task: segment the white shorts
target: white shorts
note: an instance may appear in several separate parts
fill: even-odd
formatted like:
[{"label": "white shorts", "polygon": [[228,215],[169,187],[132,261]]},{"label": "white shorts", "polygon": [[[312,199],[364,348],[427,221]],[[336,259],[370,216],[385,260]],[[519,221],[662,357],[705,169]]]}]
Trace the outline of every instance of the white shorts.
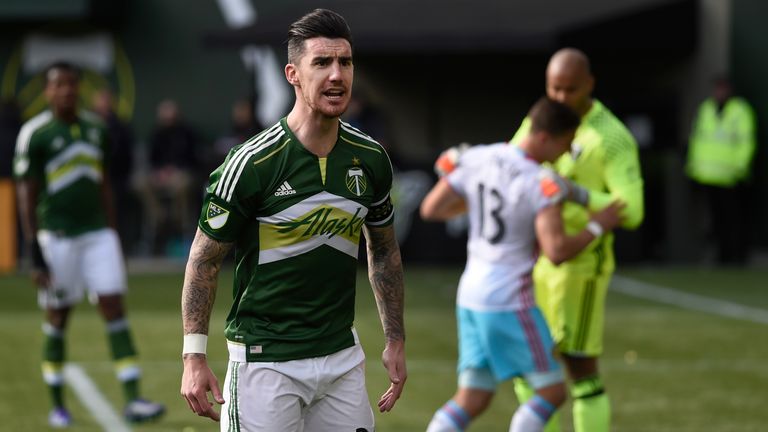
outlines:
[{"label": "white shorts", "polygon": [[61,308],[73,305],[81,301],[86,290],[93,296],[101,296],[125,293],[126,287],[125,268],[118,236],[113,229],[106,228],[72,237],[59,236],[50,231],[40,230],[37,235],[43,256],[48,266],[51,279],[50,289],[39,289],[38,301],[41,308]]},{"label": "white shorts", "polygon": [[229,343],[230,360],[223,389],[225,402],[221,412],[221,431],[277,432],[336,432],[340,431],[361,432],[374,432],[374,420],[365,385],[365,356],[359,344],[327,356],[282,362],[245,362],[245,348],[241,345]]}]

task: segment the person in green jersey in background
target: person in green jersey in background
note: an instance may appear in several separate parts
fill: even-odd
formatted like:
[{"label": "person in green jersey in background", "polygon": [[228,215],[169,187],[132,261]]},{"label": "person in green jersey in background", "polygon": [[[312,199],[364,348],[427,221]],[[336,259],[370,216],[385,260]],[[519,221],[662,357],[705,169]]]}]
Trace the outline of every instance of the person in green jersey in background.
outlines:
[{"label": "person in green jersey in background", "polygon": [[47,314],[43,329],[45,337],[43,376],[50,389],[53,405],[48,422],[53,427],[68,427],[73,420],[65,407],[63,393],[63,369],[65,358],[65,330],[72,307],[83,299],[84,289],[97,299],[99,310],[106,322],[109,342],[118,378],[122,383],[127,402],[123,415],[130,421],[143,421],[159,417],[164,413],[164,406],[140,398],[139,391],[140,370],[136,361],[137,353],[132,340],[123,304],[126,282],[124,262],[118,237],[116,233],[108,170],[109,143],[104,126],[96,115],[78,110],[79,71],[70,63],[56,62],[44,72],[46,97],[50,108],[25,123],[19,133],[14,164],[23,232],[32,258],[32,278],[39,288],[38,301]]},{"label": "person in green jersey in background", "polygon": [[711,228],[717,243],[717,262],[727,265],[744,265],[748,257],[748,225],[745,193],[746,185],[750,178],[752,162],[757,144],[755,114],[750,104],[743,98],[734,96],[730,80],[725,77],[717,77],[714,82],[712,95],[701,103],[692,127],[686,165],[686,174],[698,187],[700,193],[706,198],[711,218]]},{"label": "person in green jersey in background", "polygon": [[[317,9],[292,24],[288,32],[288,60],[284,75],[295,91],[296,99],[292,111],[279,122],[231,150],[223,164],[212,173],[186,269],[181,301],[184,338],[181,392],[193,412],[221,422],[221,430],[278,431],[374,431],[374,420],[364,380],[364,355],[353,325],[357,258],[361,233],[366,237],[369,275],[386,339],[382,359],[391,383],[378,402],[379,411],[390,411],[401,394],[407,376],[404,351],[403,298],[404,288],[400,253],[393,227],[393,209],[390,197],[393,170],[385,150],[369,136],[339,119],[349,104],[353,80],[351,33],[344,18],[332,11]],[[222,391],[206,360],[207,335],[220,266],[228,250],[235,248],[235,275],[232,306],[226,321],[225,335],[230,359]],[[208,391],[222,407],[220,415],[208,399]]]},{"label": "person in green jersey in background", "polygon": [[[573,398],[573,418],[575,432],[597,432],[608,431],[610,426],[610,404],[598,367],[598,358],[602,351],[604,304],[609,283],[615,267],[613,251],[613,235],[608,233],[599,237],[577,256],[559,265],[554,264],[544,256],[540,257],[534,269],[534,281],[536,300],[545,316],[570,378],[570,393]],[[559,174],[591,190],[605,192],[625,204],[622,214],[622,228],[635,229],[641,224],[644,213],[643,186],[636,142],[624,125],[601,103],[592,97],[594,79],[587,56],[581,51],[571,48],[558,50],[551,58],[546,69],[546,92],[548,97],[569,106],[581,115],[582,122],[577,130],[570,154],[562,155],[553,166]],[[567,234],[580,232],[590,220],[589,211],[570,202],[563,206],[563,218]],[[515,387],[519,400],[526,401],[533,393],[523,380],[516,380]],[[511,141],[517,144],[530,130],[530,120],[526,118]],[[559,431],[559,415],[550,419],[546,431]]]}]

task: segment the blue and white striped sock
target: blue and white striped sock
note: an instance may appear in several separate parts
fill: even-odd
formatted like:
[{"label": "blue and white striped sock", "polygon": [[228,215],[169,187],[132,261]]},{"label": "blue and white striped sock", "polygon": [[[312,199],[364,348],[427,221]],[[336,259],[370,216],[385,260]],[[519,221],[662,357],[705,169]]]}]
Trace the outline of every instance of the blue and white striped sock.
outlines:
[{"label": "blue and white striped sock", "polygon": [[427,429],[427,432],[463,432],[472,420],[469,414],[453,400],[449,400],[446,404],[437,411],[433,417]]},{"label": "blue and white striped sock", "polygon": [[509,431],[512,432],[541,432],[549,419],[553,415],[557,408],[537,394],[530,399],[523,405],[518,408],[512,420]]}]

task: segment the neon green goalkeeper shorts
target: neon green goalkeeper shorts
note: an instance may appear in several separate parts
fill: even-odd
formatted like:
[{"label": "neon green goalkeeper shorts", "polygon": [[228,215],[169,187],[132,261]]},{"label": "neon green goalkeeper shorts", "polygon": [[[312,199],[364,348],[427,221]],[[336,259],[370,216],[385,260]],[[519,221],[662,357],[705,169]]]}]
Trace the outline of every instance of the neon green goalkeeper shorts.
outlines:
[{"label": "neon green goalkeeper shorts", "polygon": [[580,272],[565,265],[557,267],[547,260],[540,260],[534,269],[534,279],[536,300],[547,321],[553,338],[561,353],[575,356],[598,357],[603,351],[603,341],[604,309],[606,295],[612,272],[605,272],[598,276],[591,272]]}]

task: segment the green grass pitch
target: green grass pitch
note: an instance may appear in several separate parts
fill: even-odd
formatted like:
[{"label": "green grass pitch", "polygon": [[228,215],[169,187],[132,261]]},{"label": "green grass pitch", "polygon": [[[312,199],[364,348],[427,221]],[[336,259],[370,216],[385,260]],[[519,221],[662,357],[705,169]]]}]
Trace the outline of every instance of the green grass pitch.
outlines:
[{"label": "green grass pitch", "polygon": [[[608,296],[606,320],[606,350],[601,365],[613,406],[613,431],[742,432],[768,430],[768,324],[724,317],[633,297],[613,291]],[[455,288],[461,268],[421,268],[406,266],[407,301],[406,306],[407,348],[409,377],[403,397],[391,413],[376,414],[378,432],[423,431],[435,409],[451,396],[455,388],[456,337],[454,311]],[[129,314],[144,373],[142,389],[145,396],[167,403],[168,413],[161,421],[138,427],[135,431],[215,431],[219,425],[192,414],[179,394],[181,337],[180,308],[181,273],[130,276]],[[0,431],[35,431],[47,429],[48,395],[40,377],[41,319],[32,285],[24,276],[0,276],[0,341]],[[621,275],[675,289],[768,311],[768,270],[626,269]],[[118,412],[122,409],[122,394],[112,371],[103,324],[93,307],[86,303],[80,304],[71,318],[67,341],[69,359],[82,367]],[[356,325],[367,354],[368,387],[373,405],[388,384],[380,360],[383,338],[374,303],[364,271],[360,271]],[[223,384],[227,355],[221,331],[230,296],[231,268],[224,269],[212,322],[209,355],[212,367]],[[510,383],[504,383],[490,409],[469,429],[476,431],[506,431],[516,403]],[[101,428],[70,390],[67,396],[76,424],[72,431],[97,431]],[[564,408],[564,431],[570,431],[570,405]]]}]

